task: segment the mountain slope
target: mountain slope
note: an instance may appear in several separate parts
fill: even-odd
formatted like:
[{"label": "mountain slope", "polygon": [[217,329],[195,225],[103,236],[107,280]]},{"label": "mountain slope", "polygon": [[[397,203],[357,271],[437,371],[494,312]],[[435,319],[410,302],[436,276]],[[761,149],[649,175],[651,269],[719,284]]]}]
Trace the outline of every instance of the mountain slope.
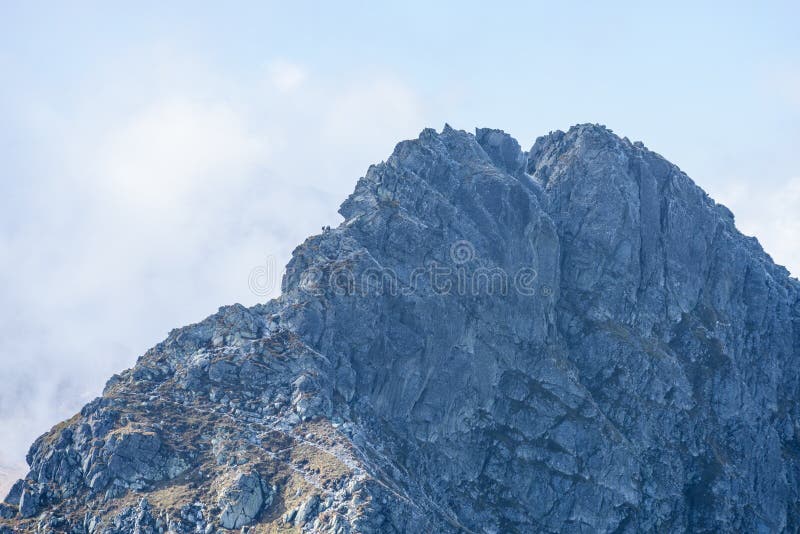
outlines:
[{"label": "mountain slope", "polygon": [[472,532],[797,531],[800,527],[798,376],[800,348],[800,284],[735,227],[733,217],[665,159],[596,125],[581,125],[539,138],[528,153],[501,130],[422,132],[417,140],[401,142],[387,161],[370,168],[340,209],[344,223],[307,240],[293,252],[278,299],[252,308],[228,306],[199,324],[179,329],[109,382],[102,397],[37,440],[27,457],[32,470],[0,507],[3,524],[22,531],[117,532],[187,532],[250,528],[256,532],[309,531],[348,532]]}]

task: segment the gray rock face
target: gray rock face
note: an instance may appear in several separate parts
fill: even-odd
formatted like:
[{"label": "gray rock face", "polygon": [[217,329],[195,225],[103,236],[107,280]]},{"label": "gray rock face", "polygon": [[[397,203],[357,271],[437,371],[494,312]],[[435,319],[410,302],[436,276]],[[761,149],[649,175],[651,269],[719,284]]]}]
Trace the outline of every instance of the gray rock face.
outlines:
[{"label": "gray rock face", "polygon": [[[233,529],[251,524],[261,511],[265,503],[264,493],[262,491],[261,480],[257,473],[239,473],[230,486],[228,486],[220,496],[219,505],[222,509],[220,516],[220,523],[224,528]],[[271,494],[266,496],[271,500]]]},{"label": "gray rock face", "polygon": [[172,457],[169,451],[165,450],[157,433],[132,431],[112,434],[106,441],[102,450],[102,455],[106,465],[104,473],[122,481],[139,486],[146,481],[158,481],[176,476],[182,469],[181,462]]},{"label": "gray rock face", "polygon": [[5,519],[11,519],[17,514],[17,509],[13,506],[9,504],[5,503],[0,503],[0,518]]},{"label": "gray rock face", "polygon": [[252,308],[227,306],[201,323],[177,330],[142,357],[134,368],[111,379],[102,397],[34,443],[28,458],[32,471],[10,499],[0,524],[34,532],[41,521],[59,520],[77,532],[209,531],[263,525],[317,532],[800,532],[800,284],[774,263],[755,240],[737,232],[731,212],[713,201],[673,164],[598,125],[581,125],[539,138],[527,153],[503,131],[480,129],[475,136],[446,127],[399,144],[387,162],[371,167],[339,210],[346,221],[295,249],[278,299]]},{"label": "gray rock face", "polygon": [[39,512],[43,499],[43,493],[41,489],[35,486],[26,488],[22,491],[22,493],[19,504],[19,513],[22,518],[29,518],[35,516]]},{"label": "gray rock face", "polygon": [[297,524],[304,525],[310,521],[316,515],[320,502],[319,496],[315,494],[303,503],[297,511],[296,515],[292,520]]}]

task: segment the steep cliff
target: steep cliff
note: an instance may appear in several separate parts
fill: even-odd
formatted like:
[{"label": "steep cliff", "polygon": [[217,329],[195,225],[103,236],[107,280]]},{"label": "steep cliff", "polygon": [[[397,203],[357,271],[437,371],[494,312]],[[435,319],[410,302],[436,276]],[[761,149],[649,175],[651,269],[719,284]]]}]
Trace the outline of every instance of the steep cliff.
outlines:
[{"label": "steep cliff", "polygon": [[737,232],[732,215],[662,157],[597,125],[581,125],[539,138],[527,153],[503,131],[480,129],[473,135],[451,129],[423,131],[417,140],[401,142],[387,161],[371,167],[339,210],[345,222],[310,238],[293,252],[278,299],[250,308],[229,305],[200,323],[176,330],[108,384],[102,396],[37,440],[28,454],[29,474],[13,488],[0,510],[5,530],[57,532],[212,532],[243,528],[253,532],[612,532],[717,531],[778,532],[800,530],[800,411],[800,283],[772,261],[755,240]]}]

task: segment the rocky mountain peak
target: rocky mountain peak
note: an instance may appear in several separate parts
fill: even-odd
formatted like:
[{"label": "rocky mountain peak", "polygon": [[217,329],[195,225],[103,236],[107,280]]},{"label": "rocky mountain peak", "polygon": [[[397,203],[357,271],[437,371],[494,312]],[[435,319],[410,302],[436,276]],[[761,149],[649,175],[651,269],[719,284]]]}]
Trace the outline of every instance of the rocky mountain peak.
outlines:
[{"label": "rocky mountain peak", "polygon": [[800,529],[800,411],[800,285],[734,226],[733,216],[666,159],[598,125],[583,124],[539,138],[527,152],[503,130],[424,130],[417,139],[400,142],[386,162],[371,166],[339,209],[345,222],[308,239],[293,252],[278,299],[252,307],[227,306],[198,324],[180,328],[109,382],[102,396],[37,440],[28,454],[29,471],[0,506],[0,530],[72,532],[224,532],[228,530],[334,532],[504,532],[795,531]]}]

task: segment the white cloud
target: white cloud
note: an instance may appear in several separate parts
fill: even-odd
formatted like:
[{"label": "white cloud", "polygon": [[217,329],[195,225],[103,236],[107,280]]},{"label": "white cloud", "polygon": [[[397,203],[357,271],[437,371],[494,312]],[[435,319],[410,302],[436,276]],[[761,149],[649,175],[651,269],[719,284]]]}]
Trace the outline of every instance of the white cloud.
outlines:
[{"label": "white cloud", "polygon": [[158,102],[120,127],[109,139],[103,140],[99,146],[97,175],[106,195],[120,203],[139,208],[166,209],[181,199],[189,199],[194,193],[206,191],[222,185],[232,188],[240,186],[238,182],[246,179],[254,166],[268,159],[270,146],[266,139],[250,132],[242,114],[226,105],[193,102],[186,100],[173,100],[165,102]]},{"label": "white cloud", "polygon": [[764,248],[772,257],[776,263],[786,266],[795,277],[800,276],[800,219],[800,177],[787,180],[779,186],[761,187],[751,181],[739,180],[730,180],[717,192],[718,200],[728,206],[736,216],[736,225],[744,234],[757,237]]},{"label": "white cloud", "polygon": [[[417,97],[407,86],[390,77],[368,80],[359,80],[340,93],[330,95],[324,112],[319,119],[320,134],[319,145],[326,148],[324,156],[316,163],[333,172],[338,168],[354,168],[356,161],[363,161],[364,155],[369,155],[373,163],[387,158],[398,141],[417,136],[425,122]],[[361,173],[367,169],[361,168]]]},{"label": "white cloud", "polygon": [[0,367],[4,372],[0,392],[0,465],[15,472],[30,443],[59,420],[69,416],[99,392],[110,375],[134,364],[135,358],[164,337],[171,328],[200,320],[220,306],[238,301],[248,305],[265,299],[248,290],[249,272],[272,256],[281,270],[294,247],[325,224],[337,223],[336,209],[371,163],[385,158],[399,138],[414,136],[425,125],[424,110],[414,92],[399,80],[383,75],[366,76],[357,83],[308,77],[304,67],[284,61],[272,63],[264,80],[234,82],[193,60],[169,54],[169,61],[181,67],[181,77],[158,62],[126,61],[97,80],[87,80],[81,92],[99,97],[66,102],[58,95],[20,113],[31,142],[25,179],[8,185],[17,194],[15,228],[0,228],[0,249],[14,261],[0,263],[0,283],[7,289],[0,324]]},{"label": "white cloud", "polygon": [[304,68],[297,64],[283,60],[275,60],[268,65],[269,78],[271,83],[279,92],[286,93],[290,92],[296,89],[306,81],[307,74]]},{"label": "white cloud", "polygon": [[[417,127],[421,117],[416,95],[407,87],[392,78],[382,78],[355,84],[347,91],[332,95],[322,125],[324,141],[345,145],[376,142],[381,144],[399,139],[391,137],[399,129],[406,132]],[[369,132],[371,136],[377,136],[377,142],[374,137],[364,138],[364,132]]]}]

